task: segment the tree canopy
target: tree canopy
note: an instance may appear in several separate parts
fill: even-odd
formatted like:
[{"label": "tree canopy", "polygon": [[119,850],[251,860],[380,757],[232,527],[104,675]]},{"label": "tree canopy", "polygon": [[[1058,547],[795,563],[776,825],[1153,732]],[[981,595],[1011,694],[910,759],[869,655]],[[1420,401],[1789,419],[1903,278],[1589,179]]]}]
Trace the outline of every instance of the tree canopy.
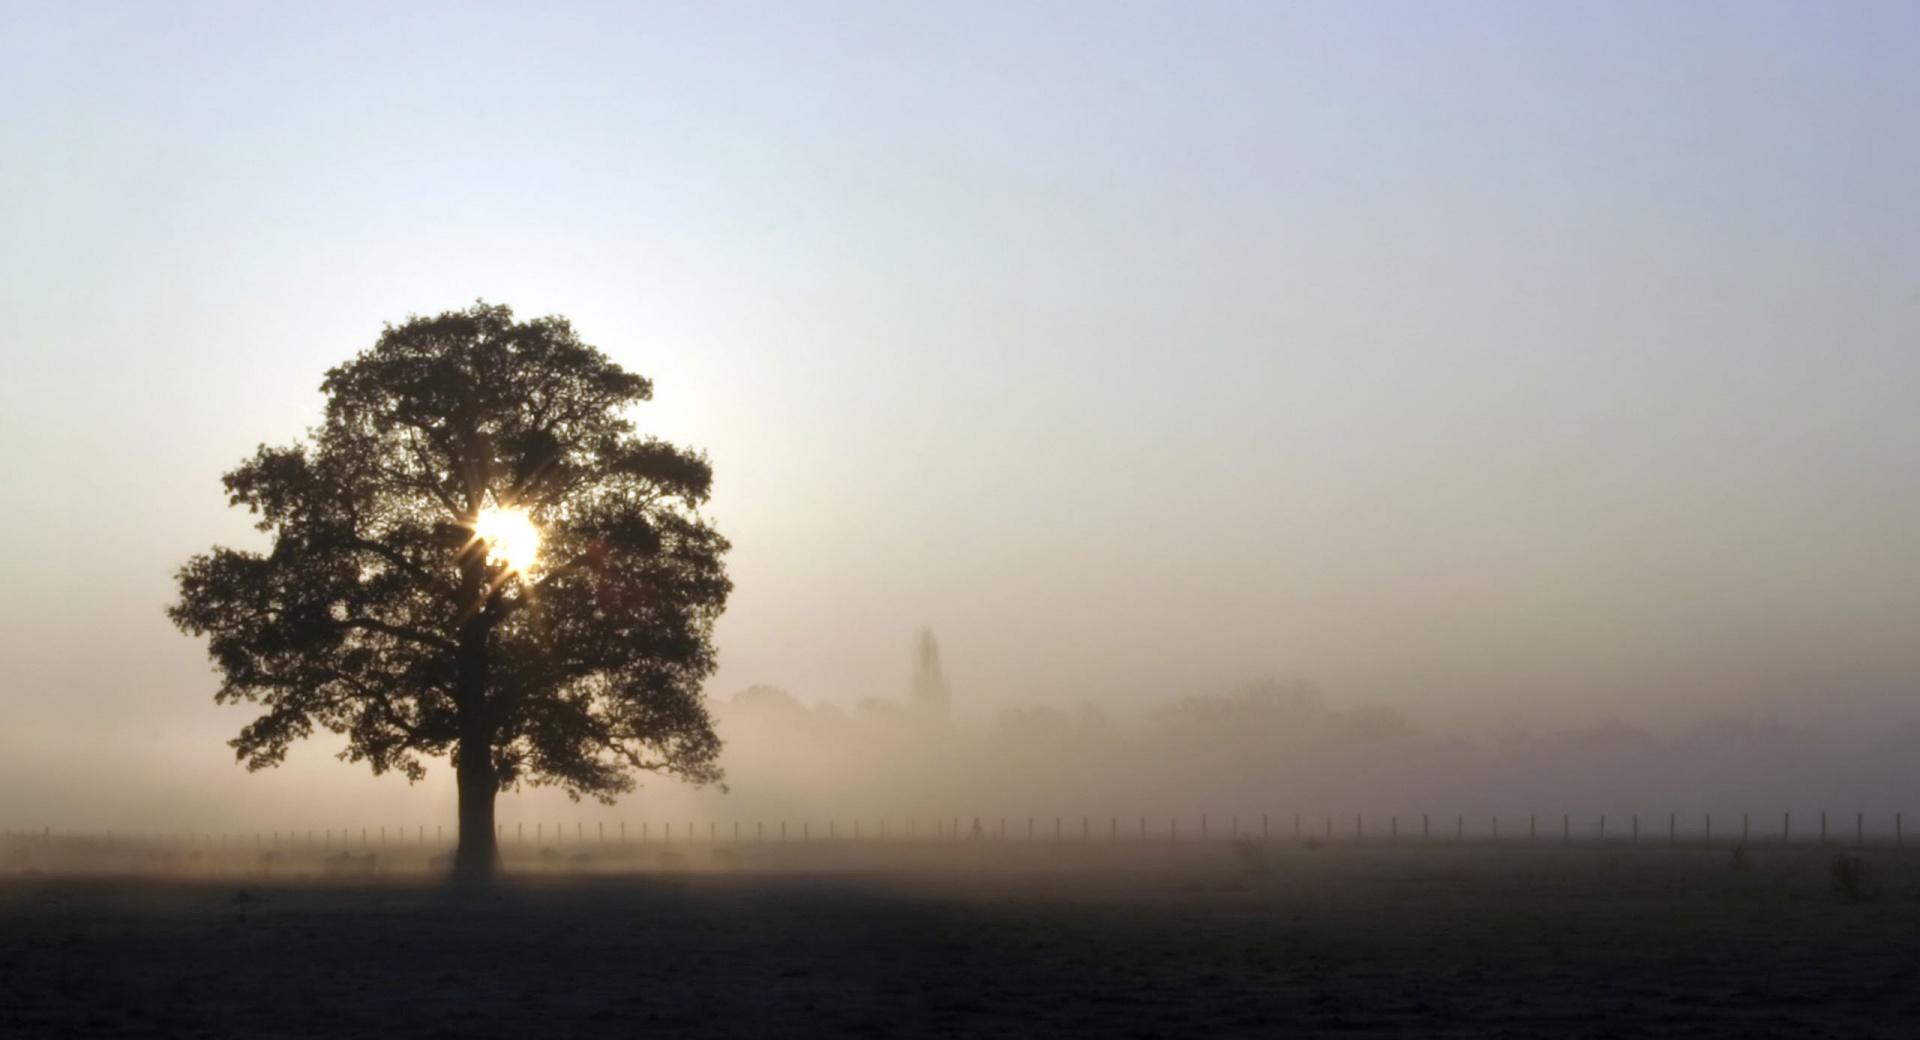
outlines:
[{"label": "tree canopy", "polygon": [[[223,478],[232,505],[248,507],[273,543],[266,553],[221,547],[191,558],[177,575],[180,595],[168,614],[185,633],[205,637],[222,679],[216,701],[258,703],[263,711],[230,743],[250,770],[279,764],[292,744],[322,727],[348,738],[342,757],[418,779],[433,756],[451,756],[461,776],[465,857],[468,785],[485,787],[489,835],[493,794],[511,784],[551,785],[606,801],[635,787],[635,772],[665,772],[699,783],[720,781],[719,744],[700,692],[716,661],[710,633],[731,588],[722,561],[728,542],[699,514],[713,479],[706,456],[636,433],[629,412],[651,396],[651,384],[582,341],[563,317],[516,322],[509,307],[483,304],[386,327],[372,348],[326,373],[324,421],[298,444],[260,449]],[[509,511],[539,532],[539,561],[521,569],[481,533],[488,517]]]}]

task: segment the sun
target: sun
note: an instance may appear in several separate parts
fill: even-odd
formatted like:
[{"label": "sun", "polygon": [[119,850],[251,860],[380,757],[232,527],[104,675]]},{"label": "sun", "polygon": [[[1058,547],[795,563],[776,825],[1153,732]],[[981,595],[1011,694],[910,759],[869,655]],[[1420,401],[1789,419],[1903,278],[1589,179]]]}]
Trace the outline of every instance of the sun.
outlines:
[{"label": "sun", "polygon": [[537,564],[542,541],[541,534],[525,510],[514,508],[485,508],[477,515],[474,528],[476,538],[488,545],[488,563],[503,564],[511,571],[525,574]]}]

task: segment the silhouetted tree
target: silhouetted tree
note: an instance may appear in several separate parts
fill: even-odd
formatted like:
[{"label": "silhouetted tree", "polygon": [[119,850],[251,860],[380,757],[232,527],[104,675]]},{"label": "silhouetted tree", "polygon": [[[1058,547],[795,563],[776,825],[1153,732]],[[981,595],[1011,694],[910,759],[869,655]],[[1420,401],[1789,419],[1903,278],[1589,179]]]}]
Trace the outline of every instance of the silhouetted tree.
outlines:
[{"label": "silhouetted tree", "polygon": [[494,799],[509,784],[553,785],[607,802],[635,786],[634,771],[666,772],[699,783],[719,781],[719,744],[700,691],[715,662],[710,630],[731,588],[721,561],[728,544],[696,511],[709,493],[711,470],[705,457],[635,433],[626,411],[652,395],[649,381],[616,365],[556,316],[516,324],[509,307],[480,305],[386,328],[373,348],[327,373],[325,422],[293,447],[263,447],[223,479],[233,505],[246,505],[273,541],[266,554],[220,547],[190,559],[178,574],[180,598],[168,614],[185,633],[205,636],[223,679],[217,702],[255,701],[265,709],[231,743],[250,770],[280,764],[292,743],[323,727],[348,738],[342,757],[418,779],[429,756],[450,755],[459,787],[458,875],[487,876],[497,863]]}]

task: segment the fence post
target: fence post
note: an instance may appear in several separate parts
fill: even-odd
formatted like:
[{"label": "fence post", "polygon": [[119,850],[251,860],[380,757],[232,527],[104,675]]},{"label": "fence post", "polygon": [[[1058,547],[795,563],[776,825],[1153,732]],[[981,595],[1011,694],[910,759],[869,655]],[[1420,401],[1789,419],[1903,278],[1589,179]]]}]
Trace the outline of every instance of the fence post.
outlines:
[{"label": "fence post", "polygon": [[1528,836],[1529,843],[1533,843],[1536,839],[1537,833],[1537,814],[1530,814]]},{"label": "fence post", "polygon": [[1669,845],[1677,844],[1677,812],[1670,811],[1669,820]]},{"label": "fence post", "polygon": [[1295,813],[1293,819],[1293,837],[1296,842],[1300,840],[1301,836],[1301,819],[1300,814]]},{"label": "fence post", "polygon": [[1827,839],[1827,812],[1823,809],[1820,813],[1820,823],[1819,842],[1821,846],[1825,846]]},{"label": "fence post", "polygon": [[1363,840],[1363,824],[1361,814],[1355,813],[1355,841],[1358,843]]},{"label": "fence post", "polygon": [[1208,836],[1208,815],[1203,813],[1200,820],[1200,840],[1204,842]]},{"label": "fence post", "polygon": [[1397,843],[1397,814],[1390,817],[1390,842]]}]

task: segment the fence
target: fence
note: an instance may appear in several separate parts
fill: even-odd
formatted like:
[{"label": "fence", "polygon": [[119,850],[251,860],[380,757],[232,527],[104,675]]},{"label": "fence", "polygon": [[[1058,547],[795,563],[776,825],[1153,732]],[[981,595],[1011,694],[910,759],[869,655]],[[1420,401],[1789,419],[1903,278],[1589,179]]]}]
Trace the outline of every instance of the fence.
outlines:
[{"label": "fence", "polygon": [[[1271,813],[1248,818],[1202,814],[1185,817],[998,817],[960,816],[898,819],[702,821],[619,821],[571,824],[538,822],[496,826],[496,837],[502,849],[695,844],[974,842],[1156,844],[1277,839],[1320,844],[1420,844],[1583,845],[1653,844],[1904,845],[1904,813],[1883,816],[1870,831],[1866,813],[1853,813],[1835,832],[1826,811],[1796,830],[1792,812],[1779,813],[1777,831],[1770,815],[1758,831],[1751,813],[1739,813],[1737,829],[1726,818],[1716,833],[1714,815],[1669,813],[1643,829],[1641,815],[1628,813],[1624,835],[1617,816],[1610,836],[1608,814],[1578,820],[1571,814],[1510,816],[1504,833],[1500,815],[1470,818],[1458,813],[1437,819],[1429,813],[1413,817],[1368,817],[1292,814],[1278,825]],[[233,831],[0,830],[0,841],[12,848],[52,844],[216,852],[336,851],[449,848],[449,827],[437,825],[412,826]]]}]

